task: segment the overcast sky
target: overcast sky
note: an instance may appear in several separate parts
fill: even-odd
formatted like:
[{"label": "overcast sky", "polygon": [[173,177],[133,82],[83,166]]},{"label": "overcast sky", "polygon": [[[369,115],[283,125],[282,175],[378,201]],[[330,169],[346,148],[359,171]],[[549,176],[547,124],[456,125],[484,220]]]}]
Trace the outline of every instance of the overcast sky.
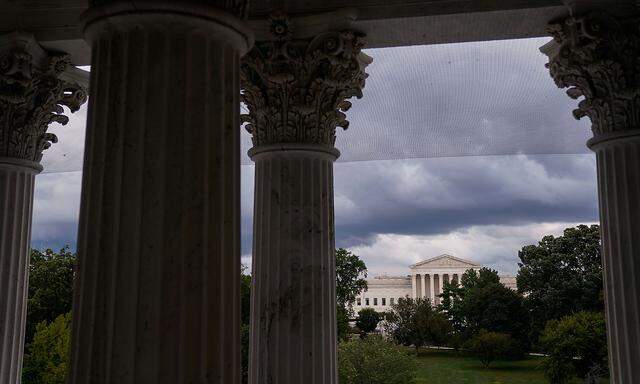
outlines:
[{"label": "overcast sky", "polygon": [[[546,39],[525,40],[368,50],[375,61],[367,70],[370,75],[363,100],[354,100],[354,107],[348,114],[352,126],[345,132],[339,132],[337,146],[344,154],[335,167],[336,244],[358,253],[365,261],[371,274],[404,274],[411,263],[445,253],[473,260],[506,273],[515,273],[517,269],[517,252],[523,245],[535,243],[545,234],[560,234],[565,227],[598,221],[594,156],[584,149],[584,141],[589,135],[588,122],[572,120],[571,113],[576,103],[556,88],[543,67],[546,59],[536,50]],[[81,164],[86,108],[82,108],[66,127],[53,127],[61,141],[46,153],[44,163],[49,171],[68,171],[43,174],[37,177],[32,243],[35,248],[58,248],[65,244],[75,248],[81,179]],[[253,187],[253,165],[242,165],[242,244],[243,262],[250,264]],[[246,150],[249,140],[245,134],[242,141]],[[515,154],[495,156],[467,156],[476,155]],[[433,157],[466,155],[462,157]]]}]

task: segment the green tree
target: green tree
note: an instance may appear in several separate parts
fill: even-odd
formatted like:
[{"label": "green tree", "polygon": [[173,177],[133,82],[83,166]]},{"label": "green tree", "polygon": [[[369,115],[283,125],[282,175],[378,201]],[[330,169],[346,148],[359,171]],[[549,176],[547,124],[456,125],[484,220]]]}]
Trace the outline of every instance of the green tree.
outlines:
[{"label": "green tree", "polygon": [[349,335],[349,319],[353,317],[353,304],[360,293],[368,288],[366,283],[367,269],[365,264],[358,256],[347,250],[340,248],[335,251],[336,277],[336,306],[338,339],[343,340],[347,339]]},{"label": "green tree", "polygon": [[529,245],[522,248],[518,255],[521,260],[517,277],[518,290],[526,297],[525,304],[531,314],[532,324],[532,340],[536,340],[547,322],[580,311],[593,311],[598,312],[604,310],[600,234],[599,225],[581,225],[574,228],[566,228],[560,237],[546,236],[536,245]]},{"label": "green tree", "polygon": [[415,382],[416,362],[402,347],[386,341],[380,335],[372,335],[364,339],[358,339],[340,344],[338,352],[338,368],[340,384],[410,384]]},{"label": "green tree", "polygon": [[464,273],[461,278],[461,285],[451,284],[445,284],[443,291],[440,309],[448,315],[457,333],[468,340],[483,329],[490,332],[508,334],[520,344],[519,350],[513,349],[514,354],[521,354],[529,345],[529,318],[522,295],[504,286],[500,281],[497,271],[482,267],[478,272],[471,270]]},{"label": "green tree", "polygon": [[451,340],[453,336],[453,327],[445,314],[436,310],[433,310],[428,320],[428,330],[427,339],[431,344],[439,347],[447,345]]},{"label": "green tree", "polygon": [[492,362],[500,358],[508,357],[513,346],[513,340],[509,335],[501,333],[491,332],[482,329],[472,338],[469,344],[469,349],[473,354],[477,356],[485,368],[488,368]]},{"label": "green tree", "polygon": [[365,264],[358,256],[347,250],[340,248],[336,250],[336,301],[338,305],[346,309],[350,312],[353,304],[360,293],[368,288],[366,280],[367,274],[367,268]]},{"label": "green tree", "polygon": [[445,315],[435,310],[431,305],[430,301],[422,299],[400,298],[397,303],[393,305],[391,310],[386,317],[386,321],[390,324],[388,328],[392,337],[399,343],[408,346],[413,345],[416,349],[416,354],[419,354],[419,348],[425,345],[431,344],[436,345],[445,345],[452,333],[452,327]]},{"label": "green tree", "polygon": [[371,308],[364,308],[358,312],[358,317],[356,321],[356,326],[361,330],[363,334],[371,333],[377,328],[378,324],[382,319],[381,314]]},{"label": "green tree", "polygon": [[351,328],[349,324],[349,316],[344,308],[336,305],[337,332],[338,341],[348,340],[350,335]]},{"label": "green tree", "polygon": [[48,249],[43,251],[32,250],[30,256],[27,314],[25,340],[27,344],[31,342],[36,331],[37,325],[44,321],[50,323],[60,315],[70,312],[72,308],[74,269],[76,261],[76,255],[70,252],[67,246],[58,252]]},{"label": "green tree", "polygon": [[28,346],[28,351],[24,358],[23,373],[23,382],[30,384],[64,384],[66,379],[69,365],[69,354],[71,334],[71,313],[58,316],[50,325],[45,320],[37,325],[33,340]]},{"label": "green tree", "polygon": [[607,369],[607,357],[606,324],[602,312],[583,312],[563,317],[559,320],[549,320],[540,338],[540,342],[548,356],[545,361],[543,366],[545,374],[552,384],[562,384],[568,382],[569,378],[574,375],[584,379],[586,383],[595,383],[599,377],[606,375]]}]

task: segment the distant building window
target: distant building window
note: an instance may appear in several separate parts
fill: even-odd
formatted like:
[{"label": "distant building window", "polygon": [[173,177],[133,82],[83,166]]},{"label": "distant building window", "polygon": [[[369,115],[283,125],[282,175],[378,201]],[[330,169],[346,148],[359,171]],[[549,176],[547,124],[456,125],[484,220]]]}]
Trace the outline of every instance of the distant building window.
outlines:
[{"label": "distant building window", "polygon": [[390,305],[394,305],[394,298],[390,298]]},{"label": "distant building window", "polygon": [[369,298],[365,298],[365,305],[367,306],[371,305],[370,304]]},{"label": "distant building window", "polygon": [[378,300],[379,299],[375,298],[373,300],[373,305],[376,306],[378,305]]},{"label": "distant building window", "polygon": [[361,306],[361,299],[359,298],[357,298],[356,302],[357,306]]},{"label": "distant building window", "polygon": [[386,298],[382,298],[381,301],[382,299],[382,306],[386,306]]}]

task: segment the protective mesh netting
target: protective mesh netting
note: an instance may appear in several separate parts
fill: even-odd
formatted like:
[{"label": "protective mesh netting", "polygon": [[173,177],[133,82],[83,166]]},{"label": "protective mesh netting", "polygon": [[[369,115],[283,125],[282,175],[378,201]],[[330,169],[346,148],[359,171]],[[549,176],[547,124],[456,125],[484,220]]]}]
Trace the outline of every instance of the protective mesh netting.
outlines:
[{"label": "protective mesh netting", "polygon": [[[347,114],[351,124],[347,131],[339,131],[336,146],[343,153],[339,161],[353,161],[485,155],[532,154],[568,154],[589,152],[584,145],[590,134],[588,119],[574,120],[571,113],[577,103],[555,86],[544,65],[548,59],[538,50],[549,38],[528,39],[375,49],[365,51],[375,60],[366,70],[369,74],[363,99],[353,101],[354,106]],[[81,171],[86,111],[86,107],[71,117],[71,122],[66,127],[52,126],[52,130],[61,140],[45,153],[43,161],[46,172]],[[246,152],[252,144],[249,135],[242,128],[243,164],[251,164]]]}]

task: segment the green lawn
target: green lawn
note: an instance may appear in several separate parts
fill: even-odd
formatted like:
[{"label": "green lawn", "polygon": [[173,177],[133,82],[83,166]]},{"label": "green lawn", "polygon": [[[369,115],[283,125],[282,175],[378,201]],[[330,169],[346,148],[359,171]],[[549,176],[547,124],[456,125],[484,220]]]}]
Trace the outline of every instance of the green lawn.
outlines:
[{"label": "green lawn", "polygon": [[[542,358],[532,357],[519,361],[498,361],[493,363],[489,369],[485,369],[476,358],[465,356],[458,356],[450,351],[423,350],[418,358],[418,365],[417,384],[548,384],[539,368]],[[576,379],[573,383],[577,384],[581,382]]]}]

